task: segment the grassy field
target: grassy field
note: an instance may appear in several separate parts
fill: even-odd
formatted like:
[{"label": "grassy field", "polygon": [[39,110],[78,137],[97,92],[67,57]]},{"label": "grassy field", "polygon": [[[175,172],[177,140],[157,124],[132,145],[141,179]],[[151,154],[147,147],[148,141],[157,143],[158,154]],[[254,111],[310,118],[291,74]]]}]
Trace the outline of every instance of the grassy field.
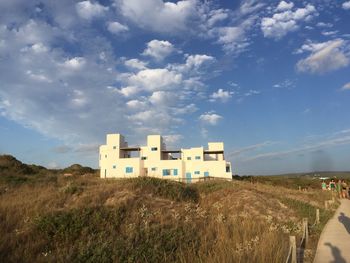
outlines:
[{"label": "grassy field", "polygon": [[0,262],[283,262],[287,256],[289,235],[296,235],[300,240],[301,234],[301,219],[308,216],[310,222],[315,221],[315,209],[319,207],[321,214],[321,225],[311,229],[310,243],[305,252],[305,262],[311,262],[319,235],[323,226],[333,212],[323,209],[324,201],[331,198],[330,193],[314,189],[305,191],[259,182],[253,184],[248,181],[211,181],[188,185],[176,182],[147,178],[142,178],[119,180],[106,180],[98,178],[96,173],[82,174],[76,166],[73,175],[67,177],[67,171],[53,171],[40,169],[33,173],[9,171],[0,161],[1,170],[0,189]]}]

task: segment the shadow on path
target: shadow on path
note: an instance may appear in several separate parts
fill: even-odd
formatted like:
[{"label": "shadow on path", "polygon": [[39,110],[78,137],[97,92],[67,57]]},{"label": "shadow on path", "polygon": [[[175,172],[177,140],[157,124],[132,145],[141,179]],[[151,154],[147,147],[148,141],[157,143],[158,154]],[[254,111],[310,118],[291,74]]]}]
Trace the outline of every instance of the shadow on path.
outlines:
[{"label": "shadow on path", "polygon": [[333,263],[346,263],[345,259],[342,256],[340,251],[338,247],[334,246],[332,246],[332,244],[328,242],[326,243],[325,244],[325,245],[330,247],[332,252],[333,258],[334,256],[334,261],[331,262]]},{"label": "shadow on path", "polygon": [[346,216],[342,211],[340,214],[340,216],[338,216],[339,223],[340,221],[344,226],[346,229],[349,235],[350,233],[350,218]]}]

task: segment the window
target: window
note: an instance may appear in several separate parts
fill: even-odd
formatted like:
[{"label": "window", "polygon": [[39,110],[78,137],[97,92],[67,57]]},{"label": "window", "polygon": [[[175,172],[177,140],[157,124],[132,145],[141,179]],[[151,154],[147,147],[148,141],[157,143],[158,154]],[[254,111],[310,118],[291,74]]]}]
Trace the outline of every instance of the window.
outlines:
[{"label": "window", "polygon": [[191,160],[191,157],[187,157],[187,160]]},{"label": "window", "polygon": [[168,169],[163,169],[163,176],[169,176],[170,174],[170,170]]},{"label": "window", "polygon": [[113,145],[113,149],[116,149],[118,147],[114,146]]},{"label": "window", "polygon": [[151,170],[152,171],[156,171],[158,169],[156,167],[152,167]]},{"label": "window", "polygon": [[230,166],[226,166],[226,172],[230,172]]},{"label": "window", "polygon": [[178,169],[174,169],[173,171],[173,175],[176,176],[178,175]]},{"label": "window", "polygon": [[197,160],[200,160],[202,158],[199,156],[195,156],[196,161]]},{"label": "window", "polygon": [[113,169],[116,169],[116,165],[113,165]]},{"label": "window", "polygon": [[144,156],[140,158],[142,159],[140,160],[146,160],[148,158]]},{"label": "window", "polygon": [[157,147],[153,147],[152,146],[151,151],[157,151]]},{"label": "window", "polygon": [[204,172],[204,176],[207,177],[209,177],[209,172]]},{"label": "window", "polygon": [[105,158],[107,158],[107,155],[105,155]]},{"label": "window", "polygon": [[133,173],[133,167],[126,167],[126,171],[125,169],[126,173]]},{"label": "window", "polygon": [[195,171],[194,174],[199,175],[200,173],[200,171]]}]

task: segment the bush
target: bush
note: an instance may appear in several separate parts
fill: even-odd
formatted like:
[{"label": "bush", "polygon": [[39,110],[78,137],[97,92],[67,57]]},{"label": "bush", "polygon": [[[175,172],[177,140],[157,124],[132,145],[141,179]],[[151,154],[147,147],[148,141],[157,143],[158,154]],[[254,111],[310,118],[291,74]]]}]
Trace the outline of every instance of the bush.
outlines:
[{"label": "bush", "polygon": [[196,188],[185,184],[168,180],[154,178],[146,177],[140,177],[132,179],[131,178],[133,187],[142,191],[162,197],[171,199],[175,201],[186,201],[199,202],[199,194]]}]

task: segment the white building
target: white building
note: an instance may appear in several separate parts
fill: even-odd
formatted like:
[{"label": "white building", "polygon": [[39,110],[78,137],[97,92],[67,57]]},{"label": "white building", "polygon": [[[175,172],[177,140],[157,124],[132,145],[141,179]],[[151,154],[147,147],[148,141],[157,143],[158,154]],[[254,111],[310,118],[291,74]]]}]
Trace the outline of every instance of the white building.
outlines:
[{"label": "white building", "polygon": [[129,147],[123,136],[119,134],[107,134],[107,145],[101,145],[99,158],[100,174],[101,178],[128,178],[142,176],[146,176],[190,182],[199,180],[201,178],[212,177],[219,178],[232,179],[231,163],[224,160],[224,144],[221,142],[212,142],[208,143],[208,149],[201,147],[177,150],[167,150],[162,137],[159,135],[149,135],[147,138],[147,145],[139,147]]}]

